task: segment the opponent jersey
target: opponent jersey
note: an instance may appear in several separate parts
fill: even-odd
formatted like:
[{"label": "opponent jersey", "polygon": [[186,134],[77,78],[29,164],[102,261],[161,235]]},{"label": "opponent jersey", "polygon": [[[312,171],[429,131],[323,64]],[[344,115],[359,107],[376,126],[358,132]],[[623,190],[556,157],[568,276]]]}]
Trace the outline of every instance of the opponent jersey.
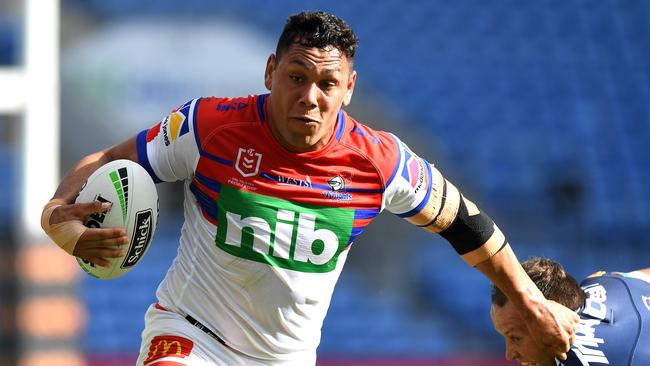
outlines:
[{"label": "opponent jersey", "polygon": [[587,296],[585,304],[579,311],[580,319],[576,335],[576,340],[572,346],[566,361],[557,361],[558,365],[571,366],[598,366],[602,365],[623,366],[650,366],[650,277],[646,280],[634,277],[621,273],[607,273],[601,272],[584,280],[581,285]]},{"label": "opponent jersey", "polygon": [[200,98],[186,103],[157,125],[137,136],[138,159],[156,181],[184,181],[184,221],[177,256],[157,291],[160,304],[171,310],[190,315],[209,328],[236,350],[262,360],[282,360],[297,364],[314,363],[323,320],[328,309],[333,290],[351,245],[373,218],[385,208],[403,217],[415,215],[422,209],[432,191],[432,167],[391,134],[375,131],[356,121],[343,111],[339,112],[333,136],[327,144],[317,151],[302,153],[291,152],[282,147],[272,135],[266,113],[269,94],[242,98]]}]

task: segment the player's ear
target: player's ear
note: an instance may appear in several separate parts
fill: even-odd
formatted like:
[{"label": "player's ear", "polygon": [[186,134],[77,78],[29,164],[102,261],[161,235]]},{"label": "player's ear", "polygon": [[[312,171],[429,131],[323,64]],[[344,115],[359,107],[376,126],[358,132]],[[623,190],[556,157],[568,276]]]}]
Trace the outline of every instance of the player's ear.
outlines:
[{"label": "player's ear", "polygon": [[351,101],[356,81],[357,74],[355,70],[352,70],[349,79],[348,78],[347,88],[343,101],[343,106],[348,106]]},{"label": "player's ear", "polygon": [[276,65],[276,58],[274,54],[270,54],[270,55],[267,61],[264,78],[264,84],[266,88],[270,91],[272,88],[273,73],[274,73]]}]

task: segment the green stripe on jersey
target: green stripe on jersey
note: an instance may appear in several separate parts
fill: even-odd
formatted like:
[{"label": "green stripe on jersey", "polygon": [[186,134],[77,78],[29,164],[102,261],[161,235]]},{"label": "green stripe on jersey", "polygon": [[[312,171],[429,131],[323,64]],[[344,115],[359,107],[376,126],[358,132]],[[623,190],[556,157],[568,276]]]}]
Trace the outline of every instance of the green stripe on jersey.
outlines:
[{"label": "green stripe on jersey", "polygon": [[281,199],[238,190],[223,184],[218,201],[218,228],[215,242],[218,247],[235,256],[275,266],[298,271],[320,273],[332,271],[336,266],[339,255],[347,245],[351,234],[355,210],[296,203]]}]

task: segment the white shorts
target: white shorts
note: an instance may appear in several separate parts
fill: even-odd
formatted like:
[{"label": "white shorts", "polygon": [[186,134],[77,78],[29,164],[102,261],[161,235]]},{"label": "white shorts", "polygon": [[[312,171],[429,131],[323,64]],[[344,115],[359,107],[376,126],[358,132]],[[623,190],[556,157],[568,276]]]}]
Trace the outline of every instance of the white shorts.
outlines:
[{"label": "white shorts", "polygon": [[143,366],[262,366],[269,365],[268,361],[264,362],[247,356],[230,349],[191,323],[180,314],[166,310],[156,304],[150,306],[145,315],[145,327],[142,333],[142,341],[136,366]]}]

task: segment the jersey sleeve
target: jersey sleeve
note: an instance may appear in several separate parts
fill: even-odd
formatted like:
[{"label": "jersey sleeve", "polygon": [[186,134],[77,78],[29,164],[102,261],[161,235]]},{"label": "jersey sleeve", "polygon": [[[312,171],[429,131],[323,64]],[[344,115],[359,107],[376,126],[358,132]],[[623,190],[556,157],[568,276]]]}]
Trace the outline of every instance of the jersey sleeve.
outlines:
[{"label": "jersey sleeve", "polygon": [[141,131],[137,136],[136,143],[139,163],[147,170],[156,183],[164,181],[168,182],[191,179],[199,157],[199,152],[195,130],[195,113],[200,99],[193,99],[174,110],[160,122],[149,129]]},{"label": "jersey sleeve", "polygon": [[433,187],[432,180],[432,166],[424,159],[415,154],[409,147],[395,136],[391,135],[396,146],[398,158],[392,174],[386,185],[383,201],[383,206],[389,211],[403,218],[408,218],[417,214],[423,209],[429,198]]}]

